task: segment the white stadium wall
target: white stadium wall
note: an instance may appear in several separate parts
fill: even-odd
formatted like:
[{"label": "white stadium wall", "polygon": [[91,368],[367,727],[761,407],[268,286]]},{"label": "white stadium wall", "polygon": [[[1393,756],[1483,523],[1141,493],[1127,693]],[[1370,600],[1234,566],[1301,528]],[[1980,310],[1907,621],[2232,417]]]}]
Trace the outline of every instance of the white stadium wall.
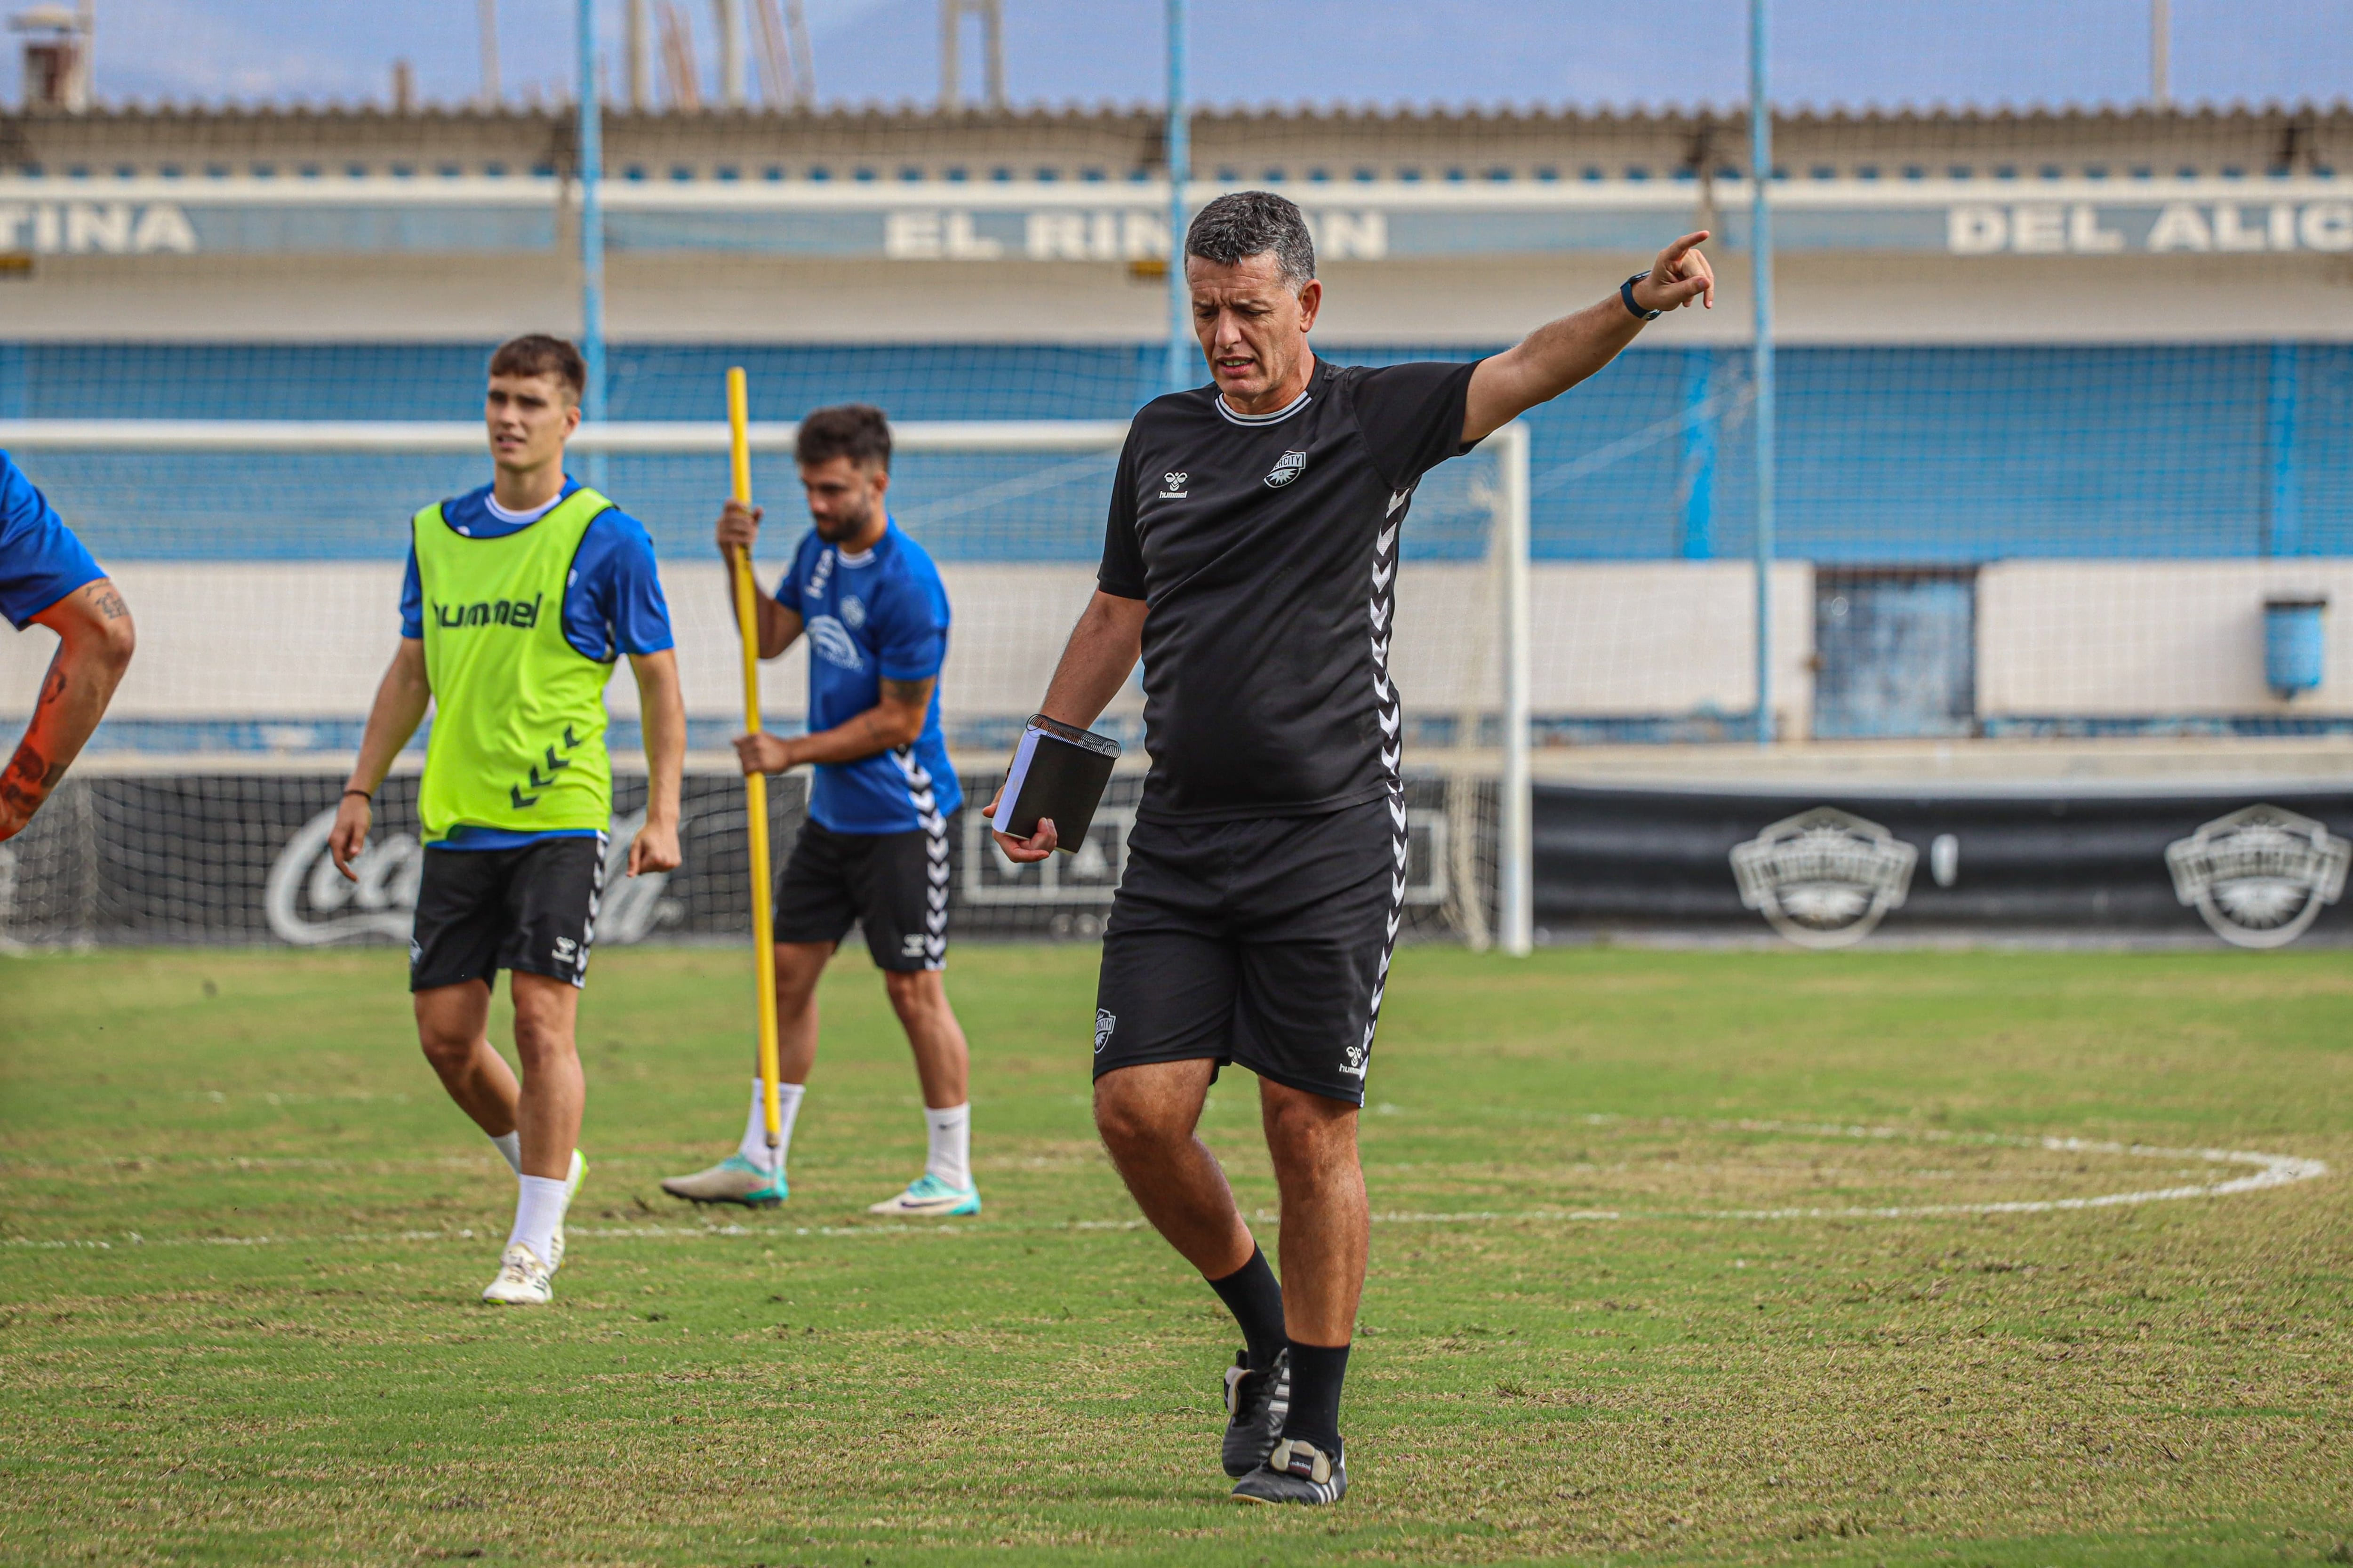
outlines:
[{"label": "white stadium wall", "polygon": [[[1531,706],[1535,714],[1621,719],[1701,714],[1743,715],[1755,709],[1755,572],[1746,562],[1542,563],[1532,571]],[[1811,723],[1814,570],[1804,562],[1779,562],[1772,572],[1774,704],[1778,732],[1801,737]]]},{"label": "white stadium wall", "polygon": [[[397,564],[131,563],[111,569],[138,618],[140,652],[109,710],[115,720],[314,720],[363,718],[397,639],[401,569]],[[955,714],[1029,713],[1094,582],[1089,568],[949,565],[942,571],[956,616],[944,701]],[[731,718],[741,713],[740,658],[724,574],[715,562],[669,563],[662,569],[688,710],[696,718]],[[0,718],[28,714],[56,639],[43,628],[0,639]],[[798,716],[805,707],[807,654],[797,647],[762,668],[763,710],[776,716]],[[636,718],[638,694],[623,664],[606,691],[608,707],[617,716]],[[1141,708],[1132,692],[1114,704],[1114,713]]]},{"label": "white stadium wall", "polygon": [[[1976,582],[1976,683],[1981,720],[2353,716],[2353,636],[2331,635],[2321,689],[2289,700],[2268,689],[2263,663],[2263,601],[2274,595],[2317,593],[2353,607],[2353,560],[2145,562],[2008,561],[1983,567]],[[363,717],[396,639],[399,568],[384,563],[126,563],[113,571],[138,615],[142,650],[111,710],[116,719],[311,721]],[[1754,701],[1753,575],[1744,562],[1539,563],[1532,570],[1532,709],[1536,714],[1611,720],[1745,713]],[[1094,582],[1091,566],[949,563],[942,571],[956,616],[944,700],[949,718],[1019,716],[1031,709]],[[1404,569],[1395,671],[1410,710],[1439,715],[1495,711],[1498,677],[1487,566],[1419,562]],[[682,562],[663,570],[690,713],[724,719],[740,708],[735,636],[719,566]],[[1781,733],[1808,733],[1813,676],[1814,568],[1787,561],[1775,567],[1775,707]],[[27,714],[55,640],[41,629],[0,640],[0,718]],[[763,666],[764,710],[783,718],[803,711],[804,652]],[[624,670],[607,692],[614,713],[634,718],[638,694]],[[1111,711],[1139,713],[1141,694],[1132,681]]]},{"label": "white stadium wall", "polygon": [[2309,559],[2137,562],[2010,561],[1982,567],[1977,584],[1977,676],[1981,718],[2313,717],[2353,715],[2353,637],[2332,626],[2323,682],[2316,691],[2284,700],[2265,685],[2263,603],[2274,595],[2325,594],[2337,606],[2353,607],[2353,560]]},{"label": "white stadium wall", "polygon": [[[138,616],[142,650],[110,710],[116,720],[303,721],[363,718],[396,639],[400,568],[390,564],[127,563],[112,571]],[[1533,709],[1538,713],[1631,718],[1743,712],[1753,700],[1753,577],[1740,563],[1541,564],[1533,571]],[[955,616],[943,700],[949,720],[1028,714],[1095,584],[1091,566],[950,563],[941,569]],[[1494,714],[1501,691],[1492,573],[1482,564],[1408,563],[1401,580],[1394,671],[1409,710],[1437,716]],[[663,569],[688,710],[696,718],[726,719],[741,710],[737,644],[723,573],[715,563],[673,563]],[[1805,563],[1782,563],[1775,571],[1776,704],[1788,732],[1804,734],[1809,710],[1813,574]],[[27,713],[55,639],[41,630],[0,640],[0,717]],[[806,653],[800,647],[762,668],[763,710],[781,718],[803,713]],[[623,667],[607,689],[615,714],[636,717],[638,695]],[[1133,680],[1110,710],[1124,716],[1141,712],[1141,692]]]}]

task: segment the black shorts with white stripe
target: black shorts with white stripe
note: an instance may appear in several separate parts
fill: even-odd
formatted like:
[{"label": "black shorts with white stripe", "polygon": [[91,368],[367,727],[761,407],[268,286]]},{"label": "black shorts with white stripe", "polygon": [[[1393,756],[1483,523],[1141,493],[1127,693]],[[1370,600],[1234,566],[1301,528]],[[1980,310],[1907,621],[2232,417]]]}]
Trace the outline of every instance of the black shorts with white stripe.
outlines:
[{"label": "black shorts with white stripe", "polygon": [[805,824],[777,881],[774,938],[778,942],[837,943],[859,923],[875,963],[883,970],[903,972],[943,969],[946,949],[950,868],[946,818],[934,816],[940,826],[894,833],[849,834],[835,832],[812,820]]},{"label": "black shorts with white stripe", "polygon": [[1360,1105],[1405,891],[1406,815],[1401,794],[1315,816],[1197,824],[1137,821],[1129,837],[1127,863],[1104,939],[1095,1031],[1094,1076],[1145,1063],[1206,1058],[1238,1065],[1293,1089]]},{"label": "black shorts with white stripe", "polygon": [[412,992],[422,992],[472,981],[493,983],[500,968],[585,985],[610,847],[606,833],[590,835],[552,837],[512,848],[479,850],[425,849],[410,950]]}]

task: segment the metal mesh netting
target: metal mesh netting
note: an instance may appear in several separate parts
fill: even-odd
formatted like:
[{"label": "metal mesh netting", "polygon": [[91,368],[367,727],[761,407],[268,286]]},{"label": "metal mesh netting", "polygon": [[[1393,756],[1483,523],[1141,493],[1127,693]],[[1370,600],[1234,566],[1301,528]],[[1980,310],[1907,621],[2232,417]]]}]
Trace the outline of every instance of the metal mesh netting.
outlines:
[{"label": "metal mesh netting", "polygon": [[[70,776],[25,833],[0,847],[0,947],[161,942],[406,944],[421,871],[414,774],[395,776],[379,791],[375,829],[350,882],[336,872],[324,847],[343,781],[341,773],[235,771]],[[643,777],[618,776],[607,889],[597,922],[598,944],[745,940],[751,929],[743,781],[719,773],[694,773],[686,780],[680,869],[632,879],[624,876],[628,840],[642,819]],[[1116,776],[1082,849],[1017,869],[988,845],[985,823],[970,806],[951,822],[951,933],[958,940],[1099,936],[1121,873],[1141,775]],[[1410,781],[1406,938],[1486,940],[1494,921],[1494,810],[1493,784],[1431,775]],[[772,840],[780,864],[805,816],[806,784],[790,777],[770,792]],[[965,775],[966,796],[984,804],[995,776]]]}]

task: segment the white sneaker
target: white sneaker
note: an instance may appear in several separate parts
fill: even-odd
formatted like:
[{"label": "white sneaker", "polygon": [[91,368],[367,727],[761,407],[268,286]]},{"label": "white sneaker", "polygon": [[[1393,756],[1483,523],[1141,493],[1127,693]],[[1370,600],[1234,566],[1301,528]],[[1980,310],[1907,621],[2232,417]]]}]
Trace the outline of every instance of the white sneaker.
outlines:
[{"label": "white sneaker", "polygon": [[515,1242],[506,1247],[498,1277],[482,1291],[482,1301],[503,1305],[543,1305],[552,1300],[552,1268],[540,1260],[525,1244]]},{"label": "white sneaker", "polygon": [[951,1217],[980,1214],[982,1205],[976,1188],[955,1189],[928,1172],[910,1184],[902,1192],[869,1206],[868,1213],[883,1216]]},{"label": "white sneaker", "polygon": [[[561,1268],[565,1255],[566,1244],[564,1220],[559,1220],[551,1237],[547,1271],[550,1275]],[[576,1148],[573,1154],[566,1189],[566,1214],[568,1218],[568,1206],[582,1186],[587,1167],[585,1158]]]}]

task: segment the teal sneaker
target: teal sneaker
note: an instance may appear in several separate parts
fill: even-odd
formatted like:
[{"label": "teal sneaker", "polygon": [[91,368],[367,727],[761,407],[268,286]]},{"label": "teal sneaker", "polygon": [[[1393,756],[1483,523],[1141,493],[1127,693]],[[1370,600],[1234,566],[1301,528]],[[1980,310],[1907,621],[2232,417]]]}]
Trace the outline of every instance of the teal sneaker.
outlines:
[{"label": "teal sneaker", "polygon": [[882,1216],[942,1217],[977,1215],[983,1206],[976,1188],[956,1189],[927,1172],[912,1183],[901,1193],[870,1206],[868,1213]]},{"label": "teal sneaker", "polygon": [[780,1205],[789,1195],[787,1180],[780,1171],[773,1173],[744,1157],[739,1152],[727,1157],[718,1164],[691,1175],[665,1179],[659,1184],[667,1194],[698,1204],[733,1203],[748,1207],[771,1207]]}]

